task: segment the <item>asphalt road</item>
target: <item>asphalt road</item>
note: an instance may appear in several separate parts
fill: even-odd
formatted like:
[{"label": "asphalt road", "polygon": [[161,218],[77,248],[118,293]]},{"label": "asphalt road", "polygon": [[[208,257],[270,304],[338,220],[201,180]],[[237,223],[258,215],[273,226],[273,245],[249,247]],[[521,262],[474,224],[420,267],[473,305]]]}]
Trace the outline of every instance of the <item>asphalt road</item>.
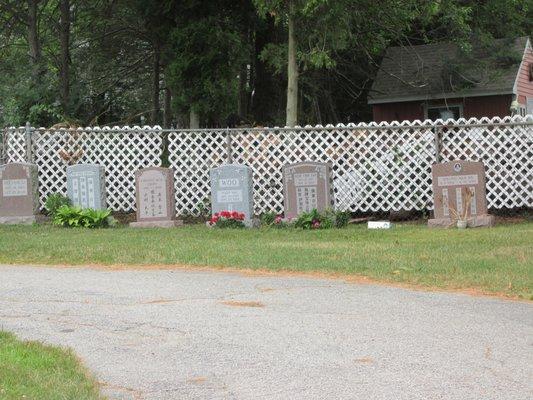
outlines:
[{"label": "asphalt road", "polygon": [[124,399],[459,399],[533,399],[533,304],[449,293],[434,293],[371,285],[361,285],[332,280],[279,276],[250,276],[221,272],[142,270],[115,271],[111,270],[0,266],[0,328],[16,333],[19,337],[72,347],[102,383],[103,392],[111,398]]}]

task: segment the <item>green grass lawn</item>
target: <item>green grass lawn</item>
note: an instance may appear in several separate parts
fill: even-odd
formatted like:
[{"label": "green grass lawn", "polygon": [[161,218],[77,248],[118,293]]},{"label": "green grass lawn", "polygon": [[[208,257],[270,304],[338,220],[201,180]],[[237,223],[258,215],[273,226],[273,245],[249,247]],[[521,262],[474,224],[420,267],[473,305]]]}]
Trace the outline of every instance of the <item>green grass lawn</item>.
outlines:
[{"label": "green grass lawn", "polygon": [[338,230],[305,231],[292,229],[220,230],[197,225],[176,229],[138,229],[120,228],[104,230],[67,229],[48,226],[0,226],[0,263],[64,264],[69,265],[95,264],[188,265],[294,271],[317,271],[370,277],[376,280],[450,289],[472,289],[489,293],[498,293],[533,300],[533,222],[519,224],[500,225],[490,229],[429,229],[424,225],[397,225],[391,230],[369,230],[360,225]]},{"label": "green grass lawn", "polygon": [[65,399],[88,400],[101,399],[96,382],[88,376],[87,372],[71,352],[59,348],[43,345],[36,342],[23,342],[18,340],[11,334],[0,331],[0,399],[7,400],[23,399],[34,400],[61,400]]}]

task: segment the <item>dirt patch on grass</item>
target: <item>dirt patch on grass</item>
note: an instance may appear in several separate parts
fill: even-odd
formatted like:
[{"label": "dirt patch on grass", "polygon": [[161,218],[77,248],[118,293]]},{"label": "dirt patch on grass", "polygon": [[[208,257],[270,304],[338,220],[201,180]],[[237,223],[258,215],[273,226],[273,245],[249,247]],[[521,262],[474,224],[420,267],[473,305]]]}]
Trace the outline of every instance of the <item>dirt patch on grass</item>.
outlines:
[{"label": "dirt patch on grass", "polygon": [[253,301],[222,301],[221,303],[225,305],[236,307],[254,307],[259,308],[264,307],[264,304],[259,302]]},{"label": "dirt patch on grass", "polygon": [[[195,272],[217,272],[232,273],[247,277],[262,277],[266,276],[279,277],[290,277],[332,280],[341,280],[351,284],[374,285],[394,287],[419,291],[446,292],[460,293],[476,297],[495,297],[507,300],[517,301],[531,303],[533,299],[521,298],[516,295],[503,292],[494,292],[488,291],[478,288],[467,287],[463,288],[431,286],[385,279],[381,280],[360,275],[333,272],[311,271],[277,270],[243,268],[227,267],[223,265],[214,265],[210,266],[179,264],[137,264],[133,265],[125,264],[102,265],[98,264],[76,265],[32,265],[29,267],[62,268],[87,268],[106,271],[151,270],[155,270],[170,271],[175,270]],[[396,277],[399,274],[391,274]],[[29,266],[25,264],[21,266]]]}]

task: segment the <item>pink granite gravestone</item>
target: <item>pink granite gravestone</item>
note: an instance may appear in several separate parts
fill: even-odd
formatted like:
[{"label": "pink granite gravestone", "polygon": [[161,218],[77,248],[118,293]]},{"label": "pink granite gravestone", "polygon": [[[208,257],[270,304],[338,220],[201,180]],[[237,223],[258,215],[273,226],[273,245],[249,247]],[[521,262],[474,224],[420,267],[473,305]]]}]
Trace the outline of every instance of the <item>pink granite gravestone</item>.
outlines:
[{"label": "pink granite gravestone", "polygon": [[36,217],[39,211],[38,176],[37,166],[35,164],[21,163],[10,163],[0,166],[0,223],[9,224],[30,224],[36,222]]},{"label": "pink granite gravestone", "polygon": [[[494,216],[488,215],[486,195],[486,188],[485,169],[482,162],[459,161],[436,164],[432,166],[432,182],[434,197],[434,218],[428,221],[428,226],[433,227],[445,227],[453,224],[453,210],[462,215],[466,215],[469,227],[488,226],[494,225]],[[470,203],[466,200],[471,196]]]},{"label": "pink granite gravestone", "polygon": [[154,167],[147,168],[138,170],[135,175],[136,185],[137,221],[130,223],[130,226],[139,228],[150,227],[173,227],[182,225],[182,221],[175,218],[174,181],[173,169],[168,168]]},{"label": "pink granite gravestone", "polygon": [[331,168],[328,164],[317,162],[301,162],[283,166],[284,209],[285,217],[291,219],[304,212],[308,212],[314,209],[321,211],[333,207]]}]

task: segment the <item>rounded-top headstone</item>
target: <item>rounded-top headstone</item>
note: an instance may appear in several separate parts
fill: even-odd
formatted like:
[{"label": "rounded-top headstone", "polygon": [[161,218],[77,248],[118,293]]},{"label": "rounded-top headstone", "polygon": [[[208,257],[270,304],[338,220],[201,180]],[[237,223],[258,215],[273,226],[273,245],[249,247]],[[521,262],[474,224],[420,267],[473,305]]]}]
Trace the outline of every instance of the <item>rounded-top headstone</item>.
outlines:
[{"label": "rounded-top headstone", "polygon": [[321,211],[334,206],[332,190],[333,190],[331,170],[331,166],[326,163],[307,161],[303,162],[285,165],[283,169],[284,212],[286,218],[291,219],[296,217],[303,212],[308,212],[314,209]]},{"label": "rounded-top headstone", "polygon": [[249,166],[238,164],[225,164],[210,170],[211,192],[211,206],[213,214],[223,211],[235,211],[244,214],[245,218],[244,223],[248,226],[253,225],[253,171]]},{"label": "rounded-top headstone", "polygon": [[172,168],[154,167],[150,167],[138,170],[135,174],[136,187],[137,221],[130,224],[131,227],[174,227],[182,224],[182,221],[176,220],[175,213],[174,186],[174,176]]},{"label": "rounded-top headstone", "polygon": [[103,166],[95,164],[75,164],[67,167],[66,171],[67,179],[67,194],[73,205],[84,208],[101,209],[106,209],[105,171]]}]

